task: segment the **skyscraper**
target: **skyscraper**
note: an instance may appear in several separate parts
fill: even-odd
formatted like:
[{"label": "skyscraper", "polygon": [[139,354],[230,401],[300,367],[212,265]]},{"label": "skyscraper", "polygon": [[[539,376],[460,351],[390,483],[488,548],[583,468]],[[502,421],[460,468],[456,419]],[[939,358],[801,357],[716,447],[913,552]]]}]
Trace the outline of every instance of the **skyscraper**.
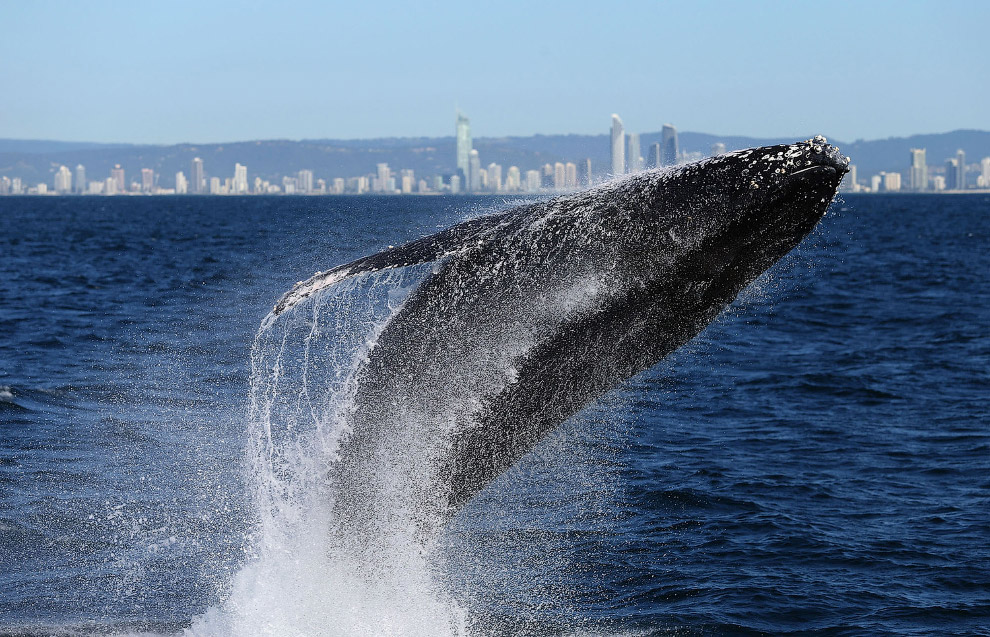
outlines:
[{"label": "skyscraper", "polygon": [[467,179],[470,172],[470,158],[472,150],[472,143],[469,119],[458,111],[456,121],[456,166],[458,171],[460,171],[462,179]]},{"label": "skyscraper", "polygon": [[616,114],[612,114],[611,142],[611,150],[612,172],[614,176],[624,175],[625,171],[625,137],[623,124],[621,118]]},{"label": "skyscraper", "polygon": [[911,164],[910,169],[910,179],[909,186],[912,191],[922,191],[927,189],[927,183],[928,179],[926,159],[926,149],[910,149]]},{"label": "skyscraper", "polygon": [[145,193],[149,193],[153,190],[154,184],[154,170],[147,168],[142,168],[141,172],[142,178],[141,187],[141,191]]},{"label": "skyscraper", "polygon": [[649,166],[655,168],[662,166],[662,158],[661,143],[655,143],[650,146],[649,161]]},{"label": "skyscraper", "polygon": [[958,165],[956,159],[948,158],[945,162],[945,176],[946,188],[953,189],[955,188],[958,180]]},{"label": "skyscraper", "polygon": [[560,162],[555,162],[553,172],[553,185],[554,189],[559,190],[565,188],[566,178],[566,168],[564,164]]},{"label": "skyscraper", "polygon": [[725,143],[717,142],[711,145],[711,156],[716,156],[721,155],[726,153],[726,147]]},{"label": "skyscraper", "polygon": [[662,156],[661,154],[662,165],[669,166],[678,164],[678,141],[676,128],[670,124],[665,124],[662,128],[662,140],[661,144]]},{"label": "skyscraper", "polygon": [[583,185],[590,187],[592,184],[592,167],[590,158],[587,158],[580,163],[582,169],[580,178]]},{"label": "skyscraper", "polygon": [[981,160],[980,164],[981,170],[981,176],[983,180],[982,188],[990,188],[990,157],[986,157]]},{"label": "skyscraper", "polygon": [[955,189],[962,190],[966,188],[966,162],[965,153],[962,149],[958,149],[956,155],[956,178]]},{"label": "skyscraper", "polygon": [[111,178],[115,183],[116,192],[121,193],[126,192],[125,170],[117,163],[111,171]]},{"label": "skyscraper", "polygon": [[639,134],[631,133],[628,137],[628,155],[627,168],[630,173],[639,172],[642,168],[642,158],[640,152],[640,139]]},{"label": "skyscraper", "polygon": [[[297,172],[296,187],[296,192],[302,194],[311,194],[313,191],[313,172],[307,169],[303,169]],[[244,179],[245,193],[247,184],[246,171],[246,167],[242,167],[244,172]],[[239,192],[236,188],[235,186],[235,192]]]},{"label": "skyscraper", "polygon": [[183,172],[180,171],[175,174],[175,190],[176,194],[186,194],[188,190],[188,186],[186,178]]},{"label": "skyscraper", "polygon": [[470,192],[478,192],[481,188],[481,166],[479,154],[477,150],[471,149],[469,155],[468,184],[466,190]]},{"label": "skyscraper", "polygon": [[205,191],[205,178],[203,160],[196,156],[191,163],[191,171],[190,176],[191,186],[190,191],[195,194],[203,194]]},{"label": "skyscraper", "polygon": [[373,190],[376,192],[387,192],[391,193],[394,189],[390,190],[391,174],[391,170],[387,163],[379,163],[376,165],[377,169],[377,173],[374,182]]},{"label": "skyscraper", "polygon": [[75,191],[79,194],[83,194],[86,192],[87,184],[85,168],[82,164],[78,164],[75,170]]},{"label": "skyscraper", "polygon": [[72,191],[72,175],[70,170],[66,166],[62,165],[59,168],[54,177],[54,188],[56,193],[61,194],[66,194]]},{"label": "skyscraper", "polygon": [[564,184],[565,188],[573,189],[578,187],[577,166],[571,162],[567,162],[565,165],[565,179]]},{"label": "skyscraper", "polygon": [[494,192],[502,191],[502,166],[493,162],[488,165],[487,171],[488,175],[489,189]]},{"label": "skyscraper", "polygon": [[516,166],[513,165],[508,168],[505,186],[506,191],[514,192],[520,190],[521,186],[521,176],[520,169]]}]

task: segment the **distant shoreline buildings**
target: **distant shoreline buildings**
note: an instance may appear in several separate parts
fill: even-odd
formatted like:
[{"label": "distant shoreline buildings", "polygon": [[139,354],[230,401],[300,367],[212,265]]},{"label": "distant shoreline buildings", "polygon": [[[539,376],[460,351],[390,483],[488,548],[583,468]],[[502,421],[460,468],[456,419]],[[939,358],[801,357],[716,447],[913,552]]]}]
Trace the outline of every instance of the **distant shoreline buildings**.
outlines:
[{"label": "distant shoreline buildings", "polygon": [[[160,175],[150,168],[143,168],[130,184],[120,164],[113,165],[106,179],[90,179],[85,166],[79,163],[73,170],[62,164],[54,171],[52,189],[47,183],[25,184],[21,178],[0,176],[0,195],[278,195],[409,194],[428,195],[451,194],[531,194],[565,192],[592,185],[595,181],[590,157],[574,161],[557,161],[526,169],[513,165],[506,167],[496,162],[483,163],[479,152],[473,145],[469,119],[458,110],[455,120],[455,154],[450,172],[418,178],[412,169],[395,170],[386,162],[377,163],[374,173],[344,177],[316,178],[312,170],[304,169],[270,181],[257,176],[250,180],[247,165],[235,163],[233,176],[209,175],[203,158],[195,157],[190,161],[188,176],[183,170],[175,173],[172,188],[159,185]],[[954,157],[946,158],[942,166],[929,166],[926,148],[912,149],[904,171],[881,172],[861,183],[854,163],[842,184],[841,191],[860,193],[931,192],[937,193],[975,191],[990,188],[990,157],[983,158],[978,165],[967,165],[964,150],[958,150]],[[707,156],[700,152],[684,152],[679,148],[677,129],[671,124],[663,124],[659,142],[651,144],[644,160],[639,133],[627,133],[619,114],[612,114],[610,133],[611,169],[603,178],[609,179],[651,168],[671,166],[702,159]],[[725,143],[713,143],[708,157],[726,153]]]},{"label": "distant shoreline buildings", "polygon": [[[958,149],[954,157],[946,158],[942,167],[930,167],[927,162],[927,149],[910,149],[907,166],[903,174],[899,171],[883,172],[871,176],[868,184],[859,181],[857,168],[854,164],[850,164],[850,170],[840,186],[840,191],[857,193],[894,193],[898,192],[931,193],[944,193],[979,192],[990,189],[990,157],[983,157],[977,166],[967,165],[965,151]],[[970,186],[970,175],[975,172],[975,187]]]}]

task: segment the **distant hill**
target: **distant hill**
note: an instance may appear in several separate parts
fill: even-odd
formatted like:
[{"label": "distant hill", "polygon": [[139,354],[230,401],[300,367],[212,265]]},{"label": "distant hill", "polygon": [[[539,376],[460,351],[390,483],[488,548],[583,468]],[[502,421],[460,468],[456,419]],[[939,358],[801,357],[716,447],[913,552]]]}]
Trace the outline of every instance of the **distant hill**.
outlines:
[{"label": "distant hill", "polygon": [[[61,164],[71,168],[83,163],[89,180],[106,178],[114,164],[122,165],[129,181],[137,179],[141,168],[152,168],[159,176],[159,186],[172,187],[177,170],[189,174],[192,157],[202,157],[207,176],[232,177],[235,162],[248,166],[249,181],[256,176],[273,181],[307,168],[318,178],[347,177],[374,173],[378,162],[387,162],[393,170],[410,168],[419,176],[448,175],[453,171],[455,144],[454,137],[431,138],[389,138],[365,140],[270,140],[214,144],[134,145],[0,139],[0,175],[22,178],[27,184],[52,183],[52,176]],[[961,130],[945,133],[847,143],[831,139],[857,164],[861,181],[880,171],[906,171],[910,148],[926,148],[929,166],[939,167],[960,148],[966,152],[969,164],[990,155],[990,131]],[[593,135],[539,135],[524,137],[477,138],[473,141],[484,166],[491,162],[528,170],[550,163],[591,159],[594,172],[601,174],[610,169],[609,134]],[[761,138],[681,132],[678,140],[683,151],[707,156],[714,143],[725,143],[727,150],[795,141],[791,138]],[[650,145],[660,140],[660,132],[641,133],[641,153],[648,158]]]}]

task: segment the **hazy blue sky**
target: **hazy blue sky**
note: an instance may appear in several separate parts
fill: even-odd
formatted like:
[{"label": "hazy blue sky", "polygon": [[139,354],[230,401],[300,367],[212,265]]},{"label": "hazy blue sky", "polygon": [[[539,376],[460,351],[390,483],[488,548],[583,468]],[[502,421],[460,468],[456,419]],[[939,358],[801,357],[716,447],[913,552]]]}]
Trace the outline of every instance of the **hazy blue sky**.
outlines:
[{"label": "hazy blue sky", "polygon": [[58,2],[11,0],[0,3],[0,137],[158,143],[227,141],[275,138],[348,138],[452,135],[455,104],[471,118],[474,136],[607,132],[612,111],[621,114],[629,131],[656,131],[667,121],[684,130],[758,136],[804,136],[818,131],[845,141],[967,128],[990,129],[990,75],[986,40],[990,26],[990,1],[912,2],[476,2],[355,2],[351,3],[153,2]]}]

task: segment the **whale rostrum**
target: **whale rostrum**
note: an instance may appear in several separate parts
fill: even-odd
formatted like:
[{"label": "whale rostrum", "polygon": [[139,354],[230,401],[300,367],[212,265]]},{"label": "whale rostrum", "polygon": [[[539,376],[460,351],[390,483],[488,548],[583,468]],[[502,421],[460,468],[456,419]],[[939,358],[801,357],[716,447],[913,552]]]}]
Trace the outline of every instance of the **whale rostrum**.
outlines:
[{"label": "whale rostrum", "polygon": [[671,168],[648,170],[585,190],[464,222],[439,233],[345,264],[301,282],[281,298],[265,322],[269,324],[296,304],[352,276],[433,261],[434,268],[382,328],[358,372],[349,430],[331,470],[333,480],[345,485],[337,504],[343,525],[364,525],[381,514],[383,499],[395,506],[422,510],[423,518],[446,519],[565,420],[619,383],[651,367],[699,333],[756,278],[801,242],[823,217],[849,164],[822,136],[804,142],[743,150]]}]

